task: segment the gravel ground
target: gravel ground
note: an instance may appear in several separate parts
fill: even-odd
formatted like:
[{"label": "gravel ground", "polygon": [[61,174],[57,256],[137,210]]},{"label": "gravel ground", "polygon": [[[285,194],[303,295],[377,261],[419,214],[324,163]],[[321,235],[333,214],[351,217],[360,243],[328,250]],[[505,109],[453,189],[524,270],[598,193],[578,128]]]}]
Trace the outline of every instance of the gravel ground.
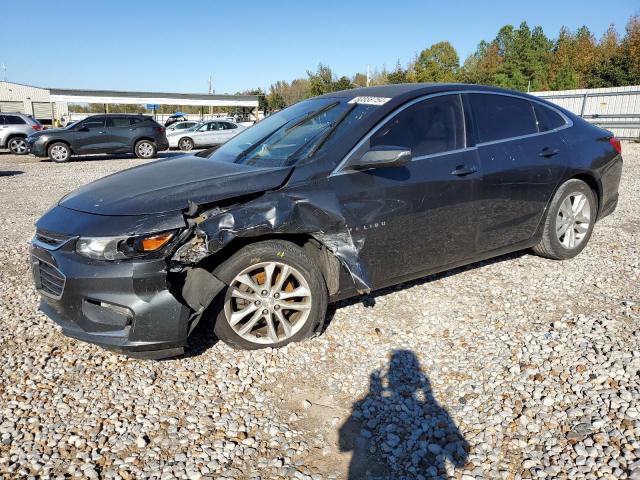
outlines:
[{"label": "gravel ground", "polygon": [[27,263],[27,245],[36,219],[63,194],[88,181],[142,162],[134,159],[78,161],[60,165],[0,153],[0,225],[4,240],[0,246],[0,477],[169,478],[463,478],[640,478],[640,145],[626,144],[620,204],[616,212],[598,224],[586,250],[578,258],[560,263],[525,253],[510,255],[404,285],[338,305],[323,336],[276,351],[240,352],[232,350],[202,331],[184,358],[159,362],[135,360],[63,337],[56,326],[37,310],[38,297],[31,285]]}]

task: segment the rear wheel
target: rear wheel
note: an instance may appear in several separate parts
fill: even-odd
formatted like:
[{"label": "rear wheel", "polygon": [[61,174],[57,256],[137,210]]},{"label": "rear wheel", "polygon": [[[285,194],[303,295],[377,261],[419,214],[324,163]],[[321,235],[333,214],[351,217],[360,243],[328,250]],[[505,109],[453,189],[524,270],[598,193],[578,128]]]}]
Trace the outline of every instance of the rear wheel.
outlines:
[{"label": "rear wheel", "polygon": [[157,149],[155,143],[149,140],[141,140],[136,143],[134,148],[134,152],[137,157],[143,159],[148,159],[156,157]]},{"label": "rear wheel", "polygon": [[586,183],[577,179],[571,179],[560,186],[551,203],[545,222],[541,242],[532,249],[536,254],[553,259],[567,259],[575,257],[584,249],[592,233],[597,213],[597,202],[594,193]]},{"label": "rear wheel", "polygon": [[27,153],[27,145],[25,137],[14,137],[9,141],[8,146],[9,150],[14,154],[19,155],[23,155]]},{"label": "rear wheel", "polygon": [[180,139],[178,143],[178,146],[180,150],[185,151],[189,151],[193,149],[194,147],[194,143],[192,139],[187,137],[183,137],[185,138]]},{"label": "rear wheel", "polygon": [[328,299],[326,285],[318,268],[302,249],[288,241],[272,240],[250,245],[242,249],[217,268],[214,274],[229,286],[219,297],[216,306],[217,317],[214,330],[218,338],[233,347],[244,349],[257,349],[269,347],[279,347],[309,337],[325,319]]},{"label": "rear wheel", "polygon": [[70,147],[66,144],[61,142],[56,142],[49,146],[48,151],[48,157],[53,161],[57,163],[62,163],[68,161],[71,155]]}]

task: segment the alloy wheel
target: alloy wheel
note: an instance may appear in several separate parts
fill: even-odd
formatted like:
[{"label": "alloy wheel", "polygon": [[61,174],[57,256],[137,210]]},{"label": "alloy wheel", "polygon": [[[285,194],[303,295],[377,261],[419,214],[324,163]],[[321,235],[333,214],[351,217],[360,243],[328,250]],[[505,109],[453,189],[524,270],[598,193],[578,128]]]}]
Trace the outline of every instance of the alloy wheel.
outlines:
[{"label": "alloy wheel", "polygon": [[182,150],[187,151],[192,149],[193,147],[192,141],[188,139],[182,139],[181,141],[180,139],[179,148]]},{"label": "alloy wheel", "polygon": [[153,154],[153,145],[148,142],[141,142],[138,146],[138,153],[140,157],[147,158],[151,157]]},{"label": "alloy wheel", "polygon": [[65,161],[68,157],[69,153],[67,148],[61,145],[56,145],[51,148],[50,154],[52,159],[56,161]]},{"label": "alloy wheel", "polygon": [[224,310],[229,325],[242,338],[250,342],[264,344],[275,344],[288,339],[297,333],[308,321],[312,303],[311,292],[307,280],[296,268],[281,262],[261,262],[253,265],[241,271],[231,282],[226,296]]},{"label": "alloy wheel", "polygon": [[567,249],[572,249],[579,245],[588,233],[591,221],[591,207],[587,196],[579,192],[575,192],[568,195],[561,204],[556,219],[556,232],[558,241]]},{"label": "alloy wheel", "polygon": [[15,154],[23,154],[27,152],[27,144],[25,140],[25,139],[20,138],[16,138],[12,140],[11,140],[9,144],[9,150]]}]

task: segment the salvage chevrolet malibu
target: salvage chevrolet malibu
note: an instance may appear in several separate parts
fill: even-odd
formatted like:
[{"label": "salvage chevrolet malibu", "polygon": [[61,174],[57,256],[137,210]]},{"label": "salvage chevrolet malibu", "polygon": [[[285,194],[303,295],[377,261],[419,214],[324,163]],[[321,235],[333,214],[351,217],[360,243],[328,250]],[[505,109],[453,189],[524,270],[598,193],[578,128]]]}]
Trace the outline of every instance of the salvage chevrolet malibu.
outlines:
[{"label": "salvage chevrolet malibu", "polygon": [[63,328],[66,335],[132,354],[158,358],[180,354],[199,320],[208,319],[218,338],[237,348],[279,347],[321,331],[329,302],[513,251],[532,248],[535,253],[553,259],[569,259],[584,250],[596,222],[616,209],[622,165],[620,142],[610,134],[555,105],[521,93],[472,85],[415,84],[377,87],[333,93],[298,103],[242,132],[216,150],[162,160],[107,176],[65,196],[37,222],[31,249],[31,263],[36,287],[42,296],[41,309]]}]

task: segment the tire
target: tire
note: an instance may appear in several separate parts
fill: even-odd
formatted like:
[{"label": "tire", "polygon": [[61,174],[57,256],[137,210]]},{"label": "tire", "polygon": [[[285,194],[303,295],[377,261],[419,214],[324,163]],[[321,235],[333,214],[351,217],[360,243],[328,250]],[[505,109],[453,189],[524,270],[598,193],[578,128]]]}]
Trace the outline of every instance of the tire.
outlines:
[{"label": "tire", "polygon": [[25,137],[14,137],[9,140],[8,144],[8,148],[13,154],[18,155],[23,155],[27,154],[27,145]]},{"label": "tire", "polygon": [[[318,267],[301,248],[287,241],[270,240],[249,245],[243,248],[215,269],[214,275],[228,285],[217,297],[211,313],[216,317],[214,332],[218,338],[233,348],[251,350],[269,347],[276,348],[310,337],[325,320],[328,301],[327,287]],[[273,265],[270,293],[266,294],[267,271],[269,265]],[[248,279],[261,291],[257,292],[246,284],[239,282],[238,278]],[[237,319],[233,327],[229,319],[235,311]],[[308,296],[291,295],[292,292],[309,292]],[[242,309],[252,309],[243,316]],[[248,330],[241,335],[243,327]],[[269,328],[268,317],[273,328]],[[285,294],[292,297],[285,299]],[[286,277],[281,278],[285,271]],[[295,308],[289,309],[287,305]]]},{"label": "tire", "polygon": [[182,151],[189,151],[193,149],[195,145],[192,139],[188,137],[183,137],[185,138],[181,138],[178,142],[178,148]]},{"label": "tire", "polygon": [[134,147],[134,153],[138,158],[143,159],[148,159],[155,158],[157,154],[157,148],[156,144],[152,141],[148,140],[139,140]]},{"label": "tire", "polygon": [[47,151],[49,159],[57,163],[63,163],[69,160],[71,156],[71,152],[70,148],[67,144],[60,142],[55,142],[49,146]]},{"label": "tire", "polygon": [[586,246],[592,233],[597,214],[597,202],[595,194],[585,182],[577,179],[571,179],[561,185],[554,196],[545,219],[541,241],[532,249],[536,254],[550,259],[563,260],[572,258],[579,254]]}]

